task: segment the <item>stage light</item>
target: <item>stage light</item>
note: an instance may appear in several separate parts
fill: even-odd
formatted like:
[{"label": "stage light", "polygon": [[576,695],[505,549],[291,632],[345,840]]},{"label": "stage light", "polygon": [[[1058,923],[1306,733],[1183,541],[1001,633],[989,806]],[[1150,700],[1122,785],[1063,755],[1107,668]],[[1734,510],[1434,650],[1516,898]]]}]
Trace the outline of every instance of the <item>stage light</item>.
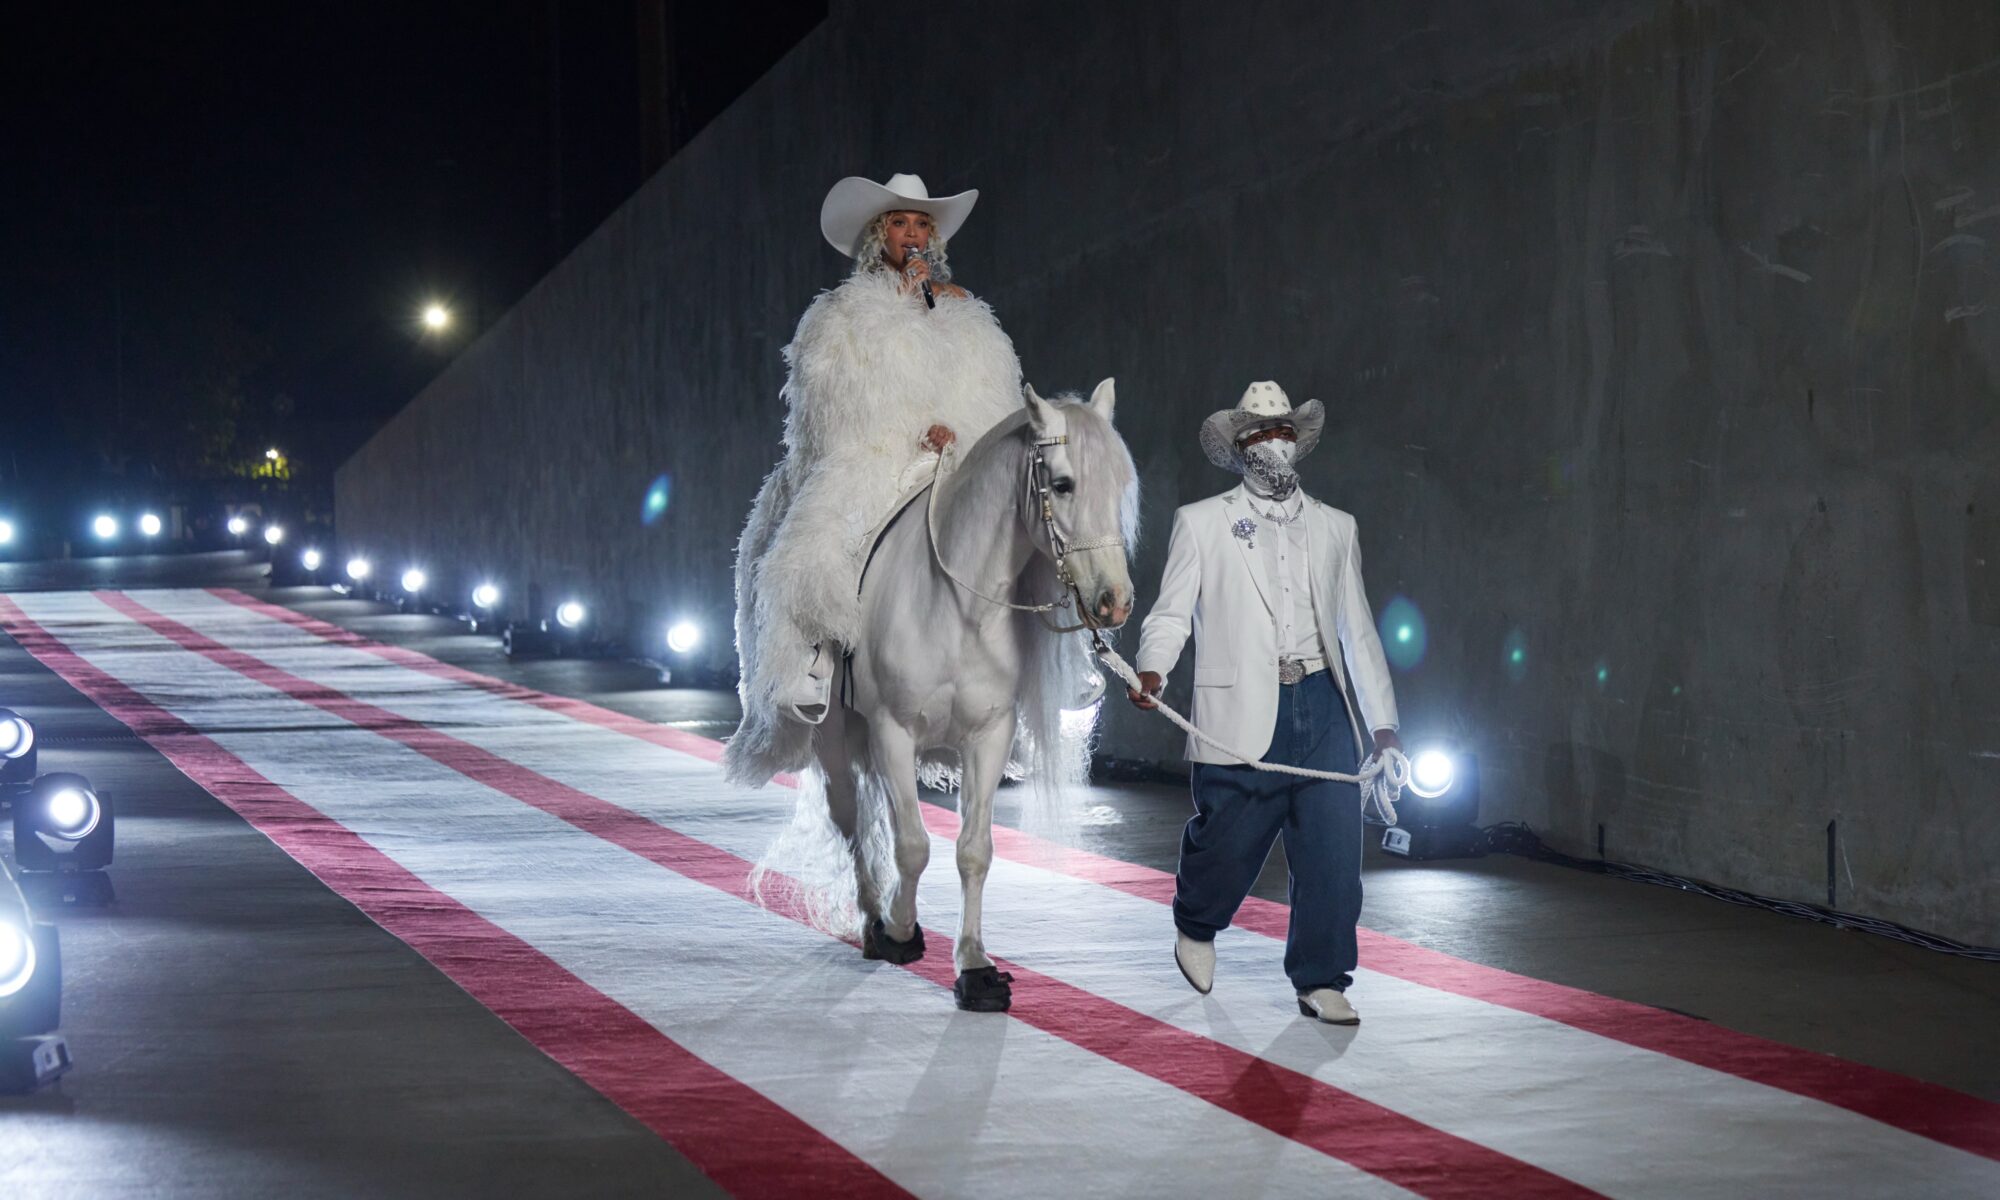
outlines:
[{"label": "stage light", "polygon": [[24,989],[37,971],[37,955],[33,939],[28,929],[11,915],[0,915],[0,998],[12,996]]},{"label": "stage light", "polygon": [[1478,856],[1485,852],[1484,834],[1476,827],[1479,802],[1479,778],[1477,758],[1447,746],[1423,746],[1411,753],[1411,776],[1403,802],[1398,805],[1398,824],[1385,831],[1382,846],[1387,853],[1420,860]]},{"label": "stage light", "polygon": [[301,565],[307,572],[317,572],[321,567],[323,560],[321,552],[313,548],[309,548],[301,553]]},{"label": "stage light", "polygon": [[138,528],[143,536],[150,538],[158,536],[162,530],[162,523],[159,516],[150,512],[141,515],[138,521]]},{"label": "stage light", "polygon": [[59,935],[54,925],[35,921],[26,899],[4,861],[0,861],[0,1093],[24,1093],[56,1080],[72,1066],[68,1045],[57,1032],[61,1014],[61,959]]},{"label": "stage light", "polygon": [[0,759],[17,760],[25,757],[34,750],[35,736],[33,726],[25,717],[6,709],[0,709]]},{"label": "stage light", "polygon": [[1426,750],[1419,753],[1413,761],[1410,787],[1417,795],[1427,798],[1437,798],[1450,788],[1454,773],[1452,761],[1449,756],[1439,750]]},{"label": "stage light", "polygon": [[228,519],[226,527],[228,532],[233,536],[240,537],[247,533],[249,528],[249,523],[242,515],[234,515]]},{"label": "stage light", "polygon": [[76,841],[88,836],[98,826],[102,813],[101,804],[93,793],[84,788],[68,787],[54,792],[47,797],[45,813],[51,832],[64,840]]},{"label": "stage light", "polygon": [[368,560],[362,557],[356,557],[349,560],[345,567],[345,572],[348,578],[358,583],[367,579],[371,573],[372,567]]},{"label": "stage light", "polygon": [[421,592],[427,583],[427,579],[424,572],[416,568],[410,568],[404,572],[401,578],[401,584],[404,590],[413,595]]},{"label": "stage light", "polygon": [[0,546],[11,544],[15,537],[15,526],[11,521],[0,519]]},{"label": "stage light", "polygon": [[584,605],[575,600],[568,600],[558,605],[555,616],[558,624],[565,629],[574,630],[584,622],[587,612]]},{"label": "stage light", "polygon": [[92,532],[101,540],[109,540],[116,537],[118,532],[118,523],[116,519],[108,514],[98,514],[92,522]]},{"label": "stage light", "polygon": [[97,793],[82,775],[59,772],[37,777],[26,796],[17,798],[13,806],[14,859],[21,870],[73,873],[98,870],[112,862],[115,837],[115,815],[109,801]]},{"label": "stage light", "polygon": [[499,602],[501,593],[497,586],[489,582],[479,584],[472,590],[471,597],[472,603],[478,608],[485,610],[492,610]]},{"label": "stage light", "polygon": [[54,925],[35,921],[26,898],[4,861],[0,861],[0,1093],[24,1093],[53,1081],[73,1065],[67,1044],[57,1032],[61,1014],[61,957],[59,935]]},{"label": "stage light", "polygon": [[269,545],[276,546],[283,541],[285,534],[282,526],[274,524],[266,526],[263,532],[263,538]]},{"label": "stage light", "polygon": [[677,654],[686,654],[695,648],[701,642],[701,632],[698,626],[688,621],[682,621],[673,625],[667,632],[666,639],[669,650]]},{"label": "stage light", "polygon": [[20,792],[30,785],[36,776],[38,754],[35,728],[26,718],[10,710],[0,708],[0,797]]}]

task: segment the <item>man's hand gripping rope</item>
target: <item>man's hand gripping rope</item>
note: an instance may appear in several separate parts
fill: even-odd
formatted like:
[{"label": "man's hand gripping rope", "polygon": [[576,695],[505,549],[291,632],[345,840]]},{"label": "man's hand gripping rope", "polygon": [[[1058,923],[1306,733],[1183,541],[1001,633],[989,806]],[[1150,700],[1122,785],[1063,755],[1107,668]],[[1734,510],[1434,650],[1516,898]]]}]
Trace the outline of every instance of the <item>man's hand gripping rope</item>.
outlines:
[{"label": "man's hand gripping rope", "polygon": [[1144,695],[1149,702],[1141,706],[1159,712],[1187,734],[1229,757],[1257,770],[1359,785],[1364,814],[1372,807],[1390,826],[1397,823],[1395,803],[1410,779],[1411,767],[1407,756],[1396,746],[1388,746],[1371,755],[1356,774],[1329,772],[1263,762],[1218,741],[1197,727],[1153,693],[1144,688],[1136,670],[1093,629],[1093,649],[1101,661],[1135,694]]}]

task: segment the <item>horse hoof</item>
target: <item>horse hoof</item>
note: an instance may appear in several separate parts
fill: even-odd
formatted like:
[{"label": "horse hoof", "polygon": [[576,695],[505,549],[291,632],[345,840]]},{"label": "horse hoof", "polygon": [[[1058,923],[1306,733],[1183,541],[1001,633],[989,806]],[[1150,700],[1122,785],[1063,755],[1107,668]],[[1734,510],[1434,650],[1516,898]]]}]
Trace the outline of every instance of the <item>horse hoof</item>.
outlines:
[{"label": "horse hoof", "polygon": [[883,919],[877,918],[865,928],[862,945],[863,959],[884,961],[900,965],[919,961],[925,954],[924,934],[921,925],[916,925],[911,938],[906,941],[896,941],[887,934]]},{"label": "horse hoof", "polygon": [[958,1009],[974,1012],[1007,1012],[1011,1005],[1011,974],[999,971],[991,965],[961,972],[953,984],[953,991]]}]

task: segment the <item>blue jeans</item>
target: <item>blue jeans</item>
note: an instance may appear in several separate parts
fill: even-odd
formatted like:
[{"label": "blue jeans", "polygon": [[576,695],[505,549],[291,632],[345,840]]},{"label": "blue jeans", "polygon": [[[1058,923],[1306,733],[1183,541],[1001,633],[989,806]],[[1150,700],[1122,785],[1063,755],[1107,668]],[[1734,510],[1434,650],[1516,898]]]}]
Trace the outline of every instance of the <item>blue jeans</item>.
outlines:
[{"label": "blue jeans", "polygon": [[[1184,827],[1173,913],[1176,926],[1191,938],[1206,941],[1228,926],[1255,882],[1277,837],[1283,835],[1290,872],[1289,899],[1292,906],[1283,968],[1300,994],[1326,986],[1345,991],[1358,958],[1356,931],[1362,901],[1361,866],[1362,820],[1357,786],[1256,771],[1245,765],[1193,764],[1192,787],[1196,815]],[[1281,689],[1276,725],[1266,762],[1346,773],[1357,771],[1357,757],[1344,698],[1329,669]]]}]

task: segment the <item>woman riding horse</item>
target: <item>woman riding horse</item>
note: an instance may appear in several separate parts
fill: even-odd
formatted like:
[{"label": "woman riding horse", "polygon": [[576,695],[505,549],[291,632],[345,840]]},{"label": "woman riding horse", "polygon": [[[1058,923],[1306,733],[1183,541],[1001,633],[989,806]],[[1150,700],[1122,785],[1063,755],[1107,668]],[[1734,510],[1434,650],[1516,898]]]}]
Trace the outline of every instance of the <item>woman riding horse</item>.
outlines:
[{"label": "woman riding horse", "polygon": [[784,354],[787,360],[785,458],[760,489],[738,546],[736,634],[741,666],[742,722],[723,757],[726,774],[734,782],[759,786],[776,773],[803,769],[810,757],[812,730],[827,714],[836,659],[859,635],[858,584],[867,537],[907,489],[928,479],[955,440],[969,445],[1022,405],[1021,369],[1013,347],[988,306],[951,282],[945,245],[971,212],[977,191],[932,199],[920,177],[898,174],[882,185],[861,177],[843,178],[822,205],[821,231],[832,246],[855,261],[847,281],[813,300]]}]

